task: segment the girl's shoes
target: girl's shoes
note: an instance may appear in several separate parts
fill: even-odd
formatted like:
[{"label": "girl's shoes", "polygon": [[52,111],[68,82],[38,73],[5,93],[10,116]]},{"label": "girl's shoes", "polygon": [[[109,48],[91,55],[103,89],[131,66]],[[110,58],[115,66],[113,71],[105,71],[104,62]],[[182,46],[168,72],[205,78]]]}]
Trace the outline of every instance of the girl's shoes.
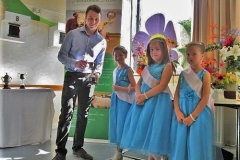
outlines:
[{"label": "girl's shoes", "polygon": [[167,156],[163,156],[162,155],[161,160],[168,160]]},{"label": "girl's shoes", "polygon": [[119,157],[113,156],[112,158],[106,159],[109,160],[123,160],[123,156],[122,155]]}]

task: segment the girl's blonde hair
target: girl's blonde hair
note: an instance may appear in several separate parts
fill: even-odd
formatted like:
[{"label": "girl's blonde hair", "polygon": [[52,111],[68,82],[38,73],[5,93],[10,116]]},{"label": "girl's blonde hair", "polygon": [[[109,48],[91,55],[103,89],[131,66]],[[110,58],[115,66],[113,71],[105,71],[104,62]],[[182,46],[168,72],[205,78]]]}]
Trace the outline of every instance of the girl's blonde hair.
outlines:
[{"label": "girl's blonde hair", "polygon": [[119,50],[124,53],[124,54],[126,57],[128,53],[125,47],[120,45],[118,45],[114,47],[112,53],[113,56],[115,54],[113,53],[117,50]]},{"label": "girl's blonde hair", "polygon": [[191,42],[190,42],[186,45],[186,49],[190,48],[192,46],[198,46],[200,48],[202,55],[205,51],[205,47],[204,43],[200,42],[195,41],[197,42],[193,41]]},{"label": "girl's blonde hair", "polygon": [[150,43],[155,41],[159,43],[161,49],[162,55],[160,64],[161,62],[161,64],[165,63],[169,63],[170,61],[170,57],[168,51],[168,49],[165,39],[158,37],[157,38],[153,38],[148,44],[147,49],[147,51],[148,65],[155,63],[151,56],[150,55]]}]

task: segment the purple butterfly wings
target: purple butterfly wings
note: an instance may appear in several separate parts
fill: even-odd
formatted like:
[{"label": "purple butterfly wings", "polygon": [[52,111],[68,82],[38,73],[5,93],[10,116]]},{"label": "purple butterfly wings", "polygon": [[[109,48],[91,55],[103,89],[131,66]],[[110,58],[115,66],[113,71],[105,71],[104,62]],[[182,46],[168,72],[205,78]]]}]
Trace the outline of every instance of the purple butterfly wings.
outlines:
[{"label": "purple butterfly wings", "polygon": [[[163,14],[159,13],[157,14],[155,14],[148,18],[145,24],[145,27],[147,31],[147,33],[146,33],[142,31],[138,31],[134,37],[133,42],[133,52],[134,54],[138,54],[137,48],[138,49],[140,45],[142,46],[144,50],[147,48],[147,45],[151,37],[155,35],[160,34],[166,39],[170,39],[170,41],[175,42],[176,42],[176,34],[172,21],[168,21],[168,22],[165,28],[165,18]],[[176,47],[175,46],[174,43],[169,45],[170,49],[170,57],[172,61],[178,59],[178,53],[175,51],[171,49]]]}]

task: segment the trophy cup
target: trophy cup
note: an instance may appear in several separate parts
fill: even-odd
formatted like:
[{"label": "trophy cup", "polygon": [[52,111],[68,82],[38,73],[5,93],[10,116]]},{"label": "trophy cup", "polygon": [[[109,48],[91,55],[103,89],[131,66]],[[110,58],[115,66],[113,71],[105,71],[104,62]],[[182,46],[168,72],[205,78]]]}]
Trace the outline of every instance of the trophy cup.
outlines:
[{"label": "trophy cup", "polygon": [[20,89],[25,89],[24,79],[26,79],[27,75],[27,73],[18,73],[18,77],[20,78],[22,82],[20,86]]},{"label": "trophy cup", "polygon": [[2,81],[4,82],[4,86],[3,89],[11,89],[9,86],[9,84],[12,79],[12,77],[11,77],[6,73],[7,74],[3,77],[1,77]]},{"label": "trophy cup", "polygon": [[95,70],[98,64],[93,62],[87,62],[88,64],[89,69],[91,69],[92,73],[88,76],[86,80],[89,85],[93,85],[97,84],[96,79],[94,74],[94,70]]}]

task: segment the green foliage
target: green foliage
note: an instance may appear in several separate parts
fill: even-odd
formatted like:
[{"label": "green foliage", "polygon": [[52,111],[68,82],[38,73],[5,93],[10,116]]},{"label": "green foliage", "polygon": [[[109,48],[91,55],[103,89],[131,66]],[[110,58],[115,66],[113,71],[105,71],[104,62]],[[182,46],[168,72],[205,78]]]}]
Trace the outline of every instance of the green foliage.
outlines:
[{"label": "green foliage", "polygon": [[219,43],[214,43],[206,45],[205,50],[205,52],[214,51],[214,50],[218,50],[222,49],[222,45]]},{"label": "green foliage", "polygon": [[191,37],[191,19],[187,19],[189,20],[185,20],[178,22],[181,26],[182,24],[182,26],[186,31],[189,37]]},{"label": "green foliage", "polygon": [[184,47],[185,48],[180,48],[177,50],[183,54],[187,53],[186,52],[186,48]]},{"label": "green foliage", "polygon": [[189,65],[186,58],[186,48],[184,47],[182,48],[178,48],[178,51],[182,53],[183,60],[182,65],[183,68],[185,69],[189,67]]},{"label": "green foliage", "polygon": [[234,56],[228,56],[226,59],[227,66],[226,67],[226,71],[229,72],[239,72],[240,70],[240,57],[239,55],[237,60],[236,61]]},{"label": "green foliage", "polygon": [[[189,38],[190,40],[191,36],[191,19],[187,19],[189,20],[185,20],[178,22],[185,30],[186,31]],[[184,47],[180,48],[178,48],[178,51],[182,53],[183,59],[182,66],[184,69],[189,67],[189,64],[187,63],[186,56],[186,48]]]}]

